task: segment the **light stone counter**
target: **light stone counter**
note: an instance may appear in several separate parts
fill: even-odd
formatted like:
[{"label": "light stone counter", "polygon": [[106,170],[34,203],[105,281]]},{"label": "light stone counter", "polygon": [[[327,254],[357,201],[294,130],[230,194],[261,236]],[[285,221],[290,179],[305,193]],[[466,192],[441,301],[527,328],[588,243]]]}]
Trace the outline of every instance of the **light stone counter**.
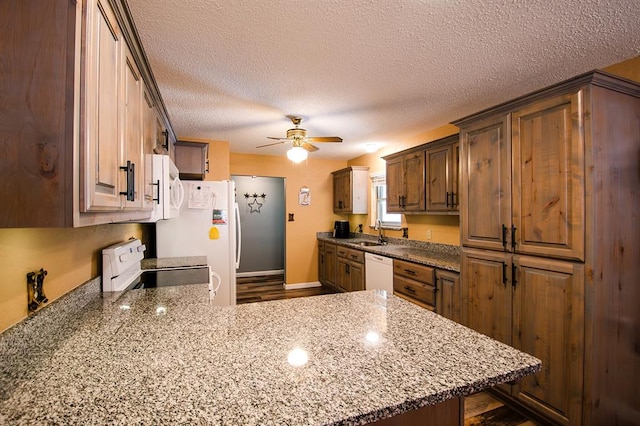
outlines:
[{"label": "light stone counter", "polygon": [[379,246],[362,246],[361,243],[366,242],[377,242],[377,237],[373,235],[361,233],[351,233],[349,238],[335,238],[328,232],[319,232],[316,234],[318,240],[384,256],[451,271],[456,272],[460,272],[460,247],[446,244],[435,243],[399,238],[386,238],[387,244]]},{"label": "light stone counter", "polygon": [[[101,297],[99,282],[93,281],[50,305],[38,314],[0,335],[0,424],[164,424],[293,425],[362,424],[463,395],[539,371],[541,361],[394,296],[371,292],[357,292],[224,307],[209,305],[207,285],[194,285],[130,291],[113,301]],[[297,368],[288,363],[288,356],[296,347],[308,353],[308,363]]]}]

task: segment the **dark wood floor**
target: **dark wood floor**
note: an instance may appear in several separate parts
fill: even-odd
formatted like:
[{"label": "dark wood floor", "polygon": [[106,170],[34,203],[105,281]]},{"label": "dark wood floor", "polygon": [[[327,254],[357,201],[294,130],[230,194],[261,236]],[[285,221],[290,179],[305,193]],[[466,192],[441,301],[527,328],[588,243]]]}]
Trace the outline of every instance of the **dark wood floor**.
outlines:
[{"label": "dark wood floor", "polygon": [[241,304],[255,302],[293,298],[335,293],[333,289],[325,286],[300,289],[296,289],[284,290],[284,275],[268,275],[270,276],[246,277],[237,277],[236,281],[237,303]]},{"label": "dark wood floor", "polygon": [[[301,289],[284,290],[284,275],[272,275],[270,276],[246,277],[238,277],[236,281],[237,285],[237,304],[311,296],[335,293],[333,289],[324,286]],[[535,426],[536,424],[508,407],[485,392],[480,392],[465,398],[465,426]]]}]

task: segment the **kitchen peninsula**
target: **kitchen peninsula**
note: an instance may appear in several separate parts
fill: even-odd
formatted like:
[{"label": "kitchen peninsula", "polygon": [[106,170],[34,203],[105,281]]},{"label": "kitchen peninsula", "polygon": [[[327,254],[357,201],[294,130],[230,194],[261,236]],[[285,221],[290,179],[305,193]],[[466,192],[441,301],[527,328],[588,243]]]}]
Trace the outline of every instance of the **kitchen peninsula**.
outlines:
[{"label": "kitchen peninsula", "polygon": [[[207,284],[133,290],[114,296],[101,294],[99,278],[80,287],[0,336],[0,423],[7,424],[266,424],[350,425],[392,421],[427,408],[444,406],[454,401],[453,414],[460,415],[459,397],[539,371],[541,361],[394,296],[378,291],[366,291],[224,307],[209,305]],[[449,423],[458,424],[460,420],[454,417]]]}]

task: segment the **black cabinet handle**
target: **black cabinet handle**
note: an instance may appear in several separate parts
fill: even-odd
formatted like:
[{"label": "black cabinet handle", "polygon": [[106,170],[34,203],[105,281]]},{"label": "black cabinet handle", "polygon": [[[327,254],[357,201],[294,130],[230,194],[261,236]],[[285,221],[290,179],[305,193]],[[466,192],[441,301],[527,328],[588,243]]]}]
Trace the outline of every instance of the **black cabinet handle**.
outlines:
[{"label": "black cabinet handle", "polygon": [[508,278],[507,277],[507,266],[506,262],[504,262],[502,263],[503,271],[503,285],[507,285]]},{"label": "black cabinet handle", "polygon": [[449,199],[450,193],[448,192],[446,192],[446,206],[447,208],[451,206],[450,205]]},{"label": "black cabinet handle", "polygon": [[343,208],[343,201],[339,201],[338,204],[338,208],[341,209]]},{"label": "black cabinet handle", "polygon": [[515,235],[517,228],[512,225],[511,228],[511,246],[513,251],[515,251],[516,245],[516,240]]},{"label": "black cabinet handle", "polygon": [[506,252],[507,248],[507,231],[508,231],[507,227],[503,224],[502,225],[502,242],[503,248]]},{"label": "black cabinet handle", "polygon": [[156,183],[151,183],[152,186],[156,186],[157,190],[157,196],[156,198],[152,198],[152,201],[155,201],[159,206],[160,202],[160,181],[158,180],[157,179]]},{"label": "black cabinet handle", "polygon": [[163,132],[162,130],[162,135],[164,135],[165,139],[164,143],[160,145],[169,152],[169,139],[168,130],[164,130]]},{"label": "black cabinet handle", "polygon": [[125,171],[126,175],[127,183],[126,185],[127,187],[125,192],[120,192],[120,195],[125,195],[127,201],[135,201],[135,164],[128,160],[126,166],[121,166],[120,169]]},{"label": "black cabinet handle", "polygon": [[515,287],[517,283],[517,279],[516,276],[517,272],[517,268],[516,264],[512,264],[512,286]]},{"label": "black cabinet handle", "polygon": [[405,272],[410,275],[416,275],[416,272],[414,270],[404,269]]},{"label": "black cabinet handle", "polygon": [[415,294],[416,293],[415,289],[412,288],[408,286],[406,286],[403,288],[412,294]]},{"label": "black cabinet handle", "polygon": [[350,266],[351,265],[347,264],[345,266],[345,272],[348,274],[350,274]]}]

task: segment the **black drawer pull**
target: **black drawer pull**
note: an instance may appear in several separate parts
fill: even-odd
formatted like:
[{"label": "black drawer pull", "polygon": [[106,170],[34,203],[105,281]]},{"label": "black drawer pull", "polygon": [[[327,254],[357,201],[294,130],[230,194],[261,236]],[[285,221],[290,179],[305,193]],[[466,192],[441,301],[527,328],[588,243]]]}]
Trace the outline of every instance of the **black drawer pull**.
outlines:
[{"label": "black drawer pull", "polygon": [[408,274],[412,275],[416,275],[416,272],[413,270],[408,269],[404,269],[404,271]]},{"label": "black drawer pull", "polygon": [[415,289],[412,288],[408,286],[405,286],[404,289],[413,294],[417,293],[416,292]]}]

